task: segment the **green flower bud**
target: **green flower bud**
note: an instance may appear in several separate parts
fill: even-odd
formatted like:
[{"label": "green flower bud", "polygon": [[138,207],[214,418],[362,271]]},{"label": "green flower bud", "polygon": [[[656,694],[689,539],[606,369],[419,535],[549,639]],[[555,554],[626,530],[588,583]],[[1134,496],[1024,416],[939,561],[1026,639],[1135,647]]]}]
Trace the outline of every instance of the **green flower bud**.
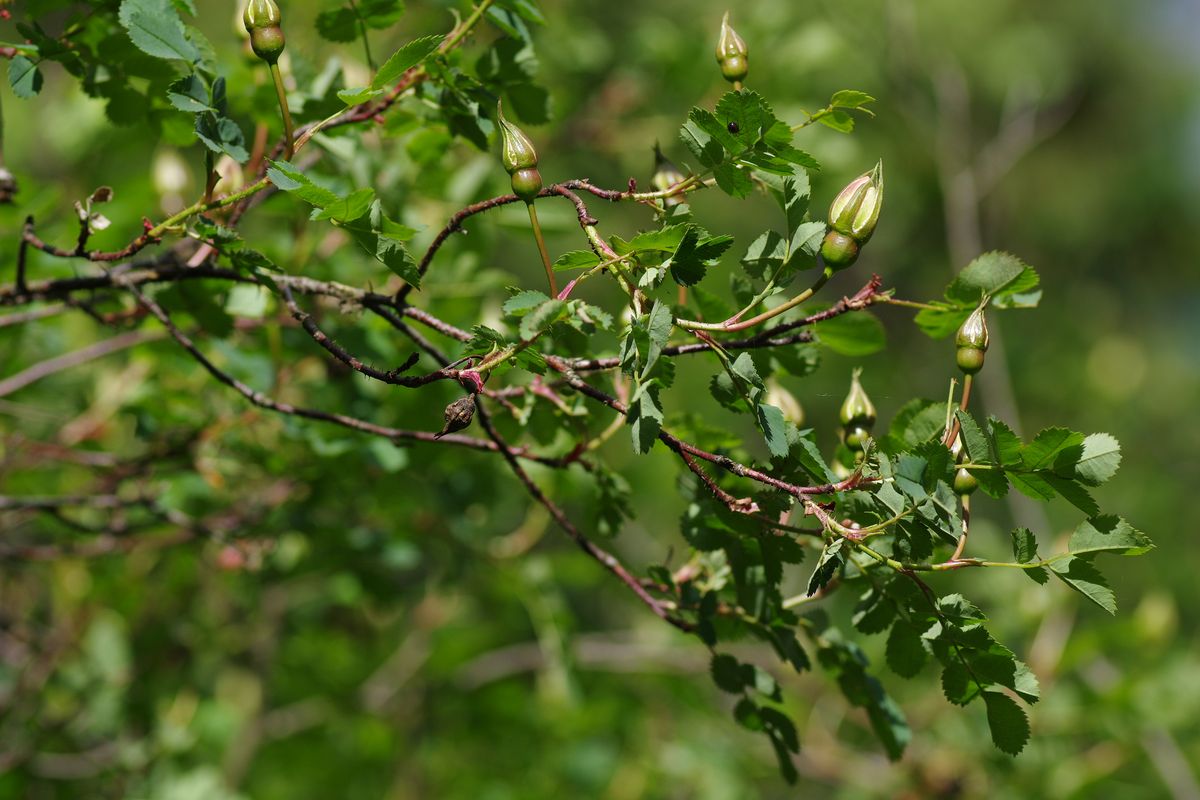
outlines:
[{"label": "green flower bud", "polygon": [[[656,191],[665,191],[686,179],[677,166],[663,155],[657,142],[654,147],[655,161],[655,170],[650,182]],[[678,205],[684,202],[682,195],[674,195],[661,200],[666,208]]]},{"label": "green flower bud", "polygon": [[863,388],[859,380],[861,371],[856,369],[852,374],[852,384],[850,390],[841,407],[839,417],[843,426],[848,429],[859,427],[869,430],[874,424],[876,420],[876,410]]},{"label": "green flower bud", "polygon": [[718,44],[716,50],[716,58],[724,78],[731,83],[744,81],[748,72],[748,48],[744,41],[729,24],[729,11],[723,16]]},{"label": "green flower bud", "polygon": [[501,157],[503,166],[511,176],[520,171],[536,168],[538,161],[538,157],[532,141],[519,128],[508,121],[503,114],[501,105],[498,101],[497,108],[497,116],[502,138],[502,152]]},{"label": "green flower bud", "polygon": [[257,56],[269,64],[275,64],[282,53],[285,45],[284,35],[281,26],[281,12],[274,0],[249,0],[243,14],[243,23],[250,36],[252,48]]},{"label": "green flower bud", "polygon": [[880,213],[883,197],[882,161],[880,161],[871,171],[856,178],[841,191],[831,204],[828,217],[828,223],[831,229],[854,240],[859,245],[865,244],[874,232]]},{"label": "green flower bud", "polygon": [[989,342],[989,336],[984,313],[986,302],[975,309],[959,329],[956,336],[956,362],[960,369],[968,375],[975,374],[982,368]]},{"label": "green flower bud", "polygon": [[977,478],[968,470],[964,468],[959,468],[956,473],[953,482],[953,487],[956,494],[970,496],[978,487],[979,483]]},{"label": "green flower bud", "polygon": [[833,230],[829,230],[823,240],[820,249],[821,258],[826,266],[836,271],[848,267],[857,260],[859,252],[859,245],[850,237]]}]

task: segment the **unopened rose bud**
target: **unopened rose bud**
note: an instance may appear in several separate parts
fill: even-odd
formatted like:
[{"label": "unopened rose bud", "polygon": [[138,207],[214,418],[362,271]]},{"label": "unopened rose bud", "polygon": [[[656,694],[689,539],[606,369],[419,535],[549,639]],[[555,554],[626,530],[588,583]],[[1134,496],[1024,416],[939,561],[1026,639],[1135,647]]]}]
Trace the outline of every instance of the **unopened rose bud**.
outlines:
[{"label": "unopened rose bud", "polygon": [[968,470],[964,468],[959,468],[956,472],[953,481],[953,485],[955,493],[961,496],[970,496],[978,487],[979,483],[977,478]]},{"label": "unopened rose bud", "polygon": [[252,48],[257,56],[269,64],[275,64],[284,50],[285,40],[281,25],[281,12],[274,0],[249,0],[243,14],[243,23],[250,36]]},{"label": "unopened rose bud", "polygon": [[745,80],[748,73],[748,49],[746,44],[729,23],[729,11],[723,16],[718,44],[716,50],[716,58],[724,78],[731,83],[739,83]]},{"label": "unopened rose bud", "polygon": [[541,190],[543,185],[540,173],[537,169],[538,157],[532,142],[526,134],[504,117],[500,103],[497,104],[497,118],[500,129],[502,142],[501,160],[505,170],[511,175],[513,193],[528,203],[532,202]]},{"label": "unopened rose bud", "polygon": [[880,162],[869,172],[861,175],[852,181],[841,191],[830,205],[828,217],[829,230],[822,243],[821,254],[825,264],[836,270],[849,266],[857,259],[861,246],[866,244],[874,233],[881,211],[883,196],[882,163]]},{"label": "unopened rose bud", "polygon": [[847,447],[852,450],[862,450],[876,420],[876,409],[860,383],[860,370],[855,370],[852,374],[852,386],[840,409],[839,418],[843,426],[843,439]]},{"label": "unopened rose bud", "polygon": [[989,342],[989,336],[984,313],[984,305],[980,305],[971,314],[958,330],[956,337],[956,363],[965,374],[972,375],[976,373],[982,368]]}]

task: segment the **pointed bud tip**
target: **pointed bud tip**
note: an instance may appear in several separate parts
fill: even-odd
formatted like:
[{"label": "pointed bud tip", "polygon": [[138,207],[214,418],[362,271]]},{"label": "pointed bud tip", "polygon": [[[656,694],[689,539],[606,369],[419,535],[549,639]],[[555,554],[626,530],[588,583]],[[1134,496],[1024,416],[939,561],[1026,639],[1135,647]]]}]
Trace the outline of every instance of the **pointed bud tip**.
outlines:
[{"label": "pointed bud tip", "polygon": [[517,126],[509,121],[504,117],[500,100],[497,104],[497,120],[501,135],[502,150],[501,157],[504,168],[511,176],[522,170],[531,170],[537,167],[538,158],[534,145],[527,135]]},{"label": "pointed bud tip", "polygon": [[243,14],[243,21],[247,31],[251,32],[255,29],[278,26],[281,22],[281,12],[278,5],[272,0],[249,0]]},{"label": "pointed bud tip", "polygon": [[715,55],[723,76],[726,80],[736,83],[743,81],[748,73],[748,48],[745,42],[729,23],[730,12],[726,11],[722,19],[719,38]]},{"label": "pointed bud tip", "polygon": [[871,170],[858,176],[843,188],[830,205],[828,217],[828,224],[833,231],[853,239],[856,244],[863,245],[872,237],[878,221],[883,201],[883,186],[882,161],[880,160]]}]

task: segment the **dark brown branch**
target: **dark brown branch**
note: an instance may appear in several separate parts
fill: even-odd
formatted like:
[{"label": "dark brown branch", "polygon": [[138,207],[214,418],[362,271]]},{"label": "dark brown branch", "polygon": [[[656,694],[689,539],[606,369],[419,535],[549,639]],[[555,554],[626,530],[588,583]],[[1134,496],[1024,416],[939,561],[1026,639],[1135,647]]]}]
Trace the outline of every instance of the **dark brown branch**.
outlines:
[{"label": "dark brown branch", "polygon": [[[276,400],[254,389],[220,369],[207,358],[184,332],[177,327],[163,308],[139,290],[136,285],[126,283],[126,287],[144,308],[162,323],[172,337],[207,371],[220,382],[234,389],[256,406],[284,414],[328,422],[359,431],[394,440],[403,440],[447,443],[478,450],[493,451],[497,450],[495,443],[458,434],[449,434],[436,438],[433,432],[405,430],[382,426],[353,417],[341,414],[300,407]],[[540,462],[552,463],[556,460],[519,452],[520,457]]]},{"label": "dark brown branch", "polygon": [[672,615],[660,602],[651,596],[636,578],[632,576],[617,558],[592,542],[540,488],[521,465],[516,455],[505,443],[495,428],[486,409],[480,404],[477,411],[479,422],[515,475],[534,499],[543,505],[568,536],[588,555],[597,561],[615,575],[645,604],[660,618],[682,631],[690,632],[695,628],[690,622]]},{"label": "dark brown branch", "polygon": [[[749,467],[726,456],[711,453],[678,438],[664,430],[660,430],[657,438],[673,451],[681,456],[685,453],[717,465],[735,475],[753,480],[780,490],[799,499],[816,495],[831,494],[848,490],[863,481],[857,474],[846,480],[835,484],[825,484],[817,486],[798,486]],[[615,398],[585,382],[570,367],[567,361],[553,356],[545,356],[546,363],[561,374],[574,389],[624,415],[628,413],[626,406]]]}]

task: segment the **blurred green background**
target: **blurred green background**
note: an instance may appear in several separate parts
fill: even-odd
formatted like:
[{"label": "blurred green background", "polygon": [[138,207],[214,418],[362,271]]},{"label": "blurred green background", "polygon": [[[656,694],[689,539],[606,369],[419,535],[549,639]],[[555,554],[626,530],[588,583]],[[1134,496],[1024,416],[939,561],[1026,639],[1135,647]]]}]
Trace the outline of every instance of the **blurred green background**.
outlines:
[{"label": "blurred green background", "polygon": [[[828,292],[850,294],[875,270],[906,299],[936,298],[955,270],[984,250],[1008,249],[1039,269],[1045,293],[1041,309],[999,315],[991,328],[999,343],[980,384],[980,405],[1028,435],[1051,423],[1114,434],[1125,448],[1121,473],[1101,493],[1102,506],[1148,532],[1159,549],[1109,569],[1122,610],[1112,619],[1061,587],[984,571],[938,578],[940,591],[963,590],[993,618],[997,635],[1031,665],[1044,687],[1027,750],[1014,760],[992,749],[981,710],[950,707],[930,669],[911,682],[879,672],[908,714],[916,736],[902,762],[888,763],[859,714],[821,676],[778,673],[802,734],[798,787],[783,785],[766,741],[740,730],[707,675],[707,650],[648,615],[597,565],[576,552],[490,456],[419,446],[407,449],[255,410],[215,383],[169,341],[147,343],[0,397],[0,483],[5,494],[64,494],[120,486],[132,461],[163,504],[204,520],[217,539],[94,558],[6,559],[0,569],[0,797],[299,798],[1200,797],[1200,619],[1191,488],[1200,478],[1200,269],[1200,56],[1195,3],[897,0],[757,1],[734,8],[734,24],[752,49],[749,84],[793,122],[844,87],[870,92],[878,101],[850,136],[812,125],[797,140],[825,166],[813,179],[815,209],[881,156],[887,173],[887,207],[870,249]],[[711,55],[724,5],[705,0],[550,2],[537,41],[537,80],[549,90],[551,121],[526,120],[549,180],[588,176],[604,187],[648,180],[654,140],[684,162],[676,132],[692,105],[711,105],[725,89]],[[35,213],[44,239],[73,242],[72,201],[107,183],[117,191],[96,246],[120,246],[179,197],[197,194],[202,152],[169,123],[117,125],[59,69],[49,65],[41,97],[21,101],[3,87],[5,159],[22,184],[17,206],[0,209],[0,262],[9,281],[21,219]],[[493,158],[423,126],[415,102],[374,131],[324,140],[330,179],[376,188],[406,223],[426,226],[420,245],[462,204],[506,190]],[[417,398],[336,370],[300,331],[272,324],[233,327],[202,345],[233,373],[282,398],[417,429],[436,429],[451,389],[433,385]],[[828,355],[816,376],[786,382],[831,448],[834,414],[855,365],[885,419],[911,396],[944,397],[952,346],[920,336],[904,309],[882,308],[889,349],[861,360]],[[421,298],[458,323],[499,318],[500,288],[539,275],[519,212],[480,220],[441,257]],[[622,434],[605,451],[633,486],[637,517],[611,546],[635,567],[681,553],[677,462],[660,450],[637,459]],[[289,269],[359,285],[387,283],[386,274],[279,197],[247,216],[246,237]],[[204,0],[198,21],[227,65],[233,103],[248,132],[256,119],[276,125],[269,88],[242,55],[234,2]],[[303,91],[335,57],[349,87],[369,76],[359,45],[319,41],[310,22],[330,2],[288,1],[289,71]],[[0,378],[109,335],[84,314],[0,330]],[[1070,508],[1036,507],[1017,496],[1007,503],[980,497],[974,513],[980,554],[1004,553],[1013,523],[1056,542],[1076,523]],[[699,221],[746,246],[772,208],[763,197],[738,204],[712,191],[693,201]],[[414,2],[396,28],[370,34],[377,58],[416,35],[448,31],[462,5]],[[345,344],[398,364],[409,350],[374,319],[349,317],[331,325]],[[279,316],[256,295],[197,285],[173,299],[201,319],[206,290],[242,322]],[[534,474],[581,521],[595,512],[594,488],[578,474]],[[11,515],[0,543],[72,539],[60,521]],[[603,233],[627,235],[652,223],[645,209],[596,204]],[[568,208],[545,212],[552,251],[583,246]],[[54,442],[107,456],[82,463],[48,455],[33,442]],[[93,268],[34,256],[30,273],[39,279]],[[667,395],[668,411],[693,410],[686,387]],[[466,51],[474,60],[497,34],[486,26]],[[709,403],[694,409],[719,426],[730,420]],[[772,657],[747,644],[738,655],[771,666]],[[829,612],[847,616],[854,598],[833,596]],[[687,364],[693,388],[712,365]],[[884,642],[863,643],[876,663]]]}]

